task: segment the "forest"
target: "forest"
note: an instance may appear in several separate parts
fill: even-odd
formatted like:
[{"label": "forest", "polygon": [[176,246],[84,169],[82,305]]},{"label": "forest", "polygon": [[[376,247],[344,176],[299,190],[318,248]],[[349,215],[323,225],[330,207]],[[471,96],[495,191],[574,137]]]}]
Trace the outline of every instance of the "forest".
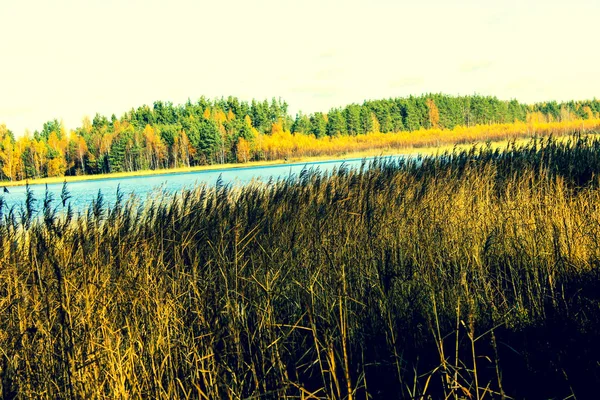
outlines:
[{"label": "forest", "polygon": [[[326,113],[298,114],[293,118],[288,111],[288,104],[280,99],[245,102],[233,97],[210,100],[202,97],[196,102],[188,101],[180,106],[158,100],[151,106],[145,105],[126,112],[119,118],[113,114],[110,118],[97,114],[91,119],[85,116],[80,127],[68,131],[58,119],[44,123],[41,129],[18,136],[4,125],[0,125],[0,180],[17,181],[36,178],[150,170],[247,161],[280,159],[296,155],[328,155],[367,148],[370,142],[379,141],[382,147],[397,139],[380,134],[400,133],[410,139],[396,146],[413,145],[432,132],[446,132],[496,124],[542,123],[562,123],[598,119],[600,114],[600,100],[522,104],[515,100],[504,101],[488,96],[451,96],[440,94],[428,94],[423,96],[369,101],[332,109]],[[514,134],[522,134],[528,129],[519,124],[511,128]],[[462,140],[467,141],[473,134],[487,129],[469,131]]]}]

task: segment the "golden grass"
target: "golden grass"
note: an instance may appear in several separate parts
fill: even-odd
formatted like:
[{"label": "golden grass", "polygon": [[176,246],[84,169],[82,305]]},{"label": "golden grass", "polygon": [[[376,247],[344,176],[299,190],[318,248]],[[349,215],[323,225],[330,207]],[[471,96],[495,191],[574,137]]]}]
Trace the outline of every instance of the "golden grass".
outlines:
[{"label": "golden grass", "polygon": [[139,211],[133,201],[71,219],[69,215],[53,215],[52,207],[43,208],[44,218],[6,213],[0,220],[0,398],[199,398],[203,399],[482,398],[565,398],[596,390],[600,382],[600,352],[594,344],[600,340],[599,300],[600,280],[600,181],[600,141],[538,142],[497,152],[484,148],[447,157],[427,158],[418,164],[377,163],[363,170],[341,169],[327,177],[312,172],[269,186],[252,185],[235,189],[204,186],[179,194],[177,200],[157,202]]}]

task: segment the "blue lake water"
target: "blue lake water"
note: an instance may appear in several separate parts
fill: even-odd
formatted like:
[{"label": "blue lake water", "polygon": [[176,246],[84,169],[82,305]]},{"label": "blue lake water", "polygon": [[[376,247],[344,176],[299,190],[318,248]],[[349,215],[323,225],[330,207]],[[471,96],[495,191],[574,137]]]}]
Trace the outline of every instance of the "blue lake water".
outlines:
[{"label": "blue lake water", "polygon": [[[264,182],[271,180],[283,179],[295,174],[299,174],[305,168],[317,169],[322,172],[329,172],[343,165],[349,168],[359,168],[364,159],[369,163],[374,158],[355,158],[353,159],[324,161],[303,163],[294,163],[271,166],[253,167],[247,167],[167,174],[161,174],[149,176],[101,179],[68,183],[67,188],[71,197],[69,201],[73,209],[77,212],[86,211],[89,206],[98,196],[98,191],[101,191],[105,204],[110,205],[115,203],[118,187],[125,200],[133,195],[143,201],[156,195],[160,192],[170,194],[204,184],[209,186],[215,185],[220,176],[223,184],[244,185],[254,180]],[[6,206],[20,208],[25,201],[26,186],[8,187],[9,193],[0,194],[4,199]],[[35,209],[41,209],[46,189],[46,185],[29,185],[36,200]],[[47,189],[54,199],[53,204],[60,210],[62,206],[60,199],[63,183],[47,185]],[[394,160],[406,157],[398,155],[384,157],[379,159]]]}]

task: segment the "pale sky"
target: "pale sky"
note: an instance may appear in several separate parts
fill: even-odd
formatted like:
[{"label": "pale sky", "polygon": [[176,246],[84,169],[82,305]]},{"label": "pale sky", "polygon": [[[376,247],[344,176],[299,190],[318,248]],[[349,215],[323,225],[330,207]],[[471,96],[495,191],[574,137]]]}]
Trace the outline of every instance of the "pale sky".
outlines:
[{"label": "pale sky", "polygon": [[68,130],[80,126],[83,116],[122,114],[132,108],[162,100],[178,104],[204,96],[211,98],[232,95],[244,100],[280,97],[289,103],[291,112],[310,113],[369,99],[409,96],[430,92],[452,94],[481,94],[528,102],[551,100],[581,100],[600,97],[600,53],[597,47],[600,0],[443,1],[261,0],[194,1],[180,0],[0,0],[0,121],[18,135],[41,128],[43,123],[54,118],[63,120]]}]

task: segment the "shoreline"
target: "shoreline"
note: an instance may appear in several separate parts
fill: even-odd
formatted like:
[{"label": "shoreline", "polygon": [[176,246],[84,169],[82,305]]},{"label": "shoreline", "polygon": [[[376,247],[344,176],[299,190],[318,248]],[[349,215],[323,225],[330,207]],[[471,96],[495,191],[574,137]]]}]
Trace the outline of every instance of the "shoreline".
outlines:
[{"label": "shoreline", "polygon": [[[381,148],[340,154],[290,158],[286,160],[258,161],[252,161],[244,163],[230,163],[166,169],[133,171],[134,172],[120,172],[104,174],[52,177],[14,181],[0,181],[0,186],[9,187],[25,186],[27,184],[32,185],[51,184],[98,180],[143,177],[161,175],[170,175],[174,174],[249,168],[256,168],[292,164],[330,161],[340,161],[359,158],[369,158],[381,156],[389,156],[434,155],[455,149],[467,149],[477,146],[490,144],[492,148],[507,147],[509,140],[487,142],[481,141],[459,144],[449,143],[434,147]],[[525,143],[534,137],[527,137],[513,140],[517,143]],[[562,136],[555,139],[561,140],[570,136]]]}]

